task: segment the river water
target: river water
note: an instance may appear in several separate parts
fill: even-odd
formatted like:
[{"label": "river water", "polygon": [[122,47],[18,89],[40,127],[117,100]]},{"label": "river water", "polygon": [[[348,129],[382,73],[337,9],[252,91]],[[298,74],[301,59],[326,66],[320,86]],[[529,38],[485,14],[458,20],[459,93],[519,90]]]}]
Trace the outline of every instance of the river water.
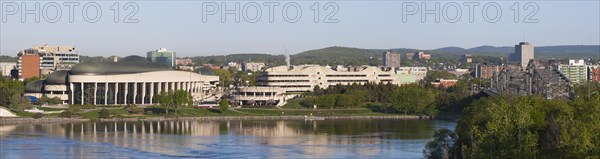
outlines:
[{"label": "river water", "polygon": [[96,122],[65,124],[9,125],[0,126],[0,158],[4,159],[19,158],[144,158],[148,159],[159,158],[422,158],[422,151],[425,145],[430,139],[435,129],[442,128],[454,129],[457,121],[432,120],[361,119],[363,120],[334,120],[312,121],[296,120],[280,121],[272,120],[264,121],[242,120],[218,121],[200,121],[196,120],[184,121]]}]

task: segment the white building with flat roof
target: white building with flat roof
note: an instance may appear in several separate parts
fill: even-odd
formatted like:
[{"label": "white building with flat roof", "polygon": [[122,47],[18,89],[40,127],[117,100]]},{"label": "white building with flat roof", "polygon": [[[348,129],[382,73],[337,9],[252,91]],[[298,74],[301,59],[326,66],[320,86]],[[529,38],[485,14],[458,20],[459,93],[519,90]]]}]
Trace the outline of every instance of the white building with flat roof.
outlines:
[{"label": "white building with flat roof", "polygon": [[2,76],[10,76],[11,74],[11,70],[16,69],[17,63],[15,62],[0,62],[0,72]]},{"label": "white building with flat roof", "polygon": [[373,66],[359,66],[344,68],[345,67],[332,68],[328,66],[308,65],[300,65],[289,68],[286,66],[280,66],[268,68],[261,74],[257,78],[257,85],[261,86],[278,87],[283,88],[285,93],[299,93],[312,91],[317,86],[321,88],[326,88],[330,86],[339,84],[344,85],[356,83],[356,84],[377,83],[386,83],[399,84],[399,80],[396,78],[394,70],[387,68],[381,68]]}]

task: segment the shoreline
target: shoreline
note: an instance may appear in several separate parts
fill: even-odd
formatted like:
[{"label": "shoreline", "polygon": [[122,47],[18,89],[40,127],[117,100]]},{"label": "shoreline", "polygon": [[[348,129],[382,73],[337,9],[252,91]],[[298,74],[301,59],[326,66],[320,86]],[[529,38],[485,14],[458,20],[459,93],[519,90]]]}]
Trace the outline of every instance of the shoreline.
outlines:
[{"label": "shoreline", "polygon": [[187,117],[160,117],[138,118],[123,118],[101,119],[89,119],[67,118],[44,118],[36,119],[28,117],[20,117],[0,118],[0,125],[9,125],[32,124],[39,124],[48,123],[55,124],[66,123],[89,122],[93,121],[106,122],[125,121],[129,122],[142,121],[170,121],[193,120],[208,120],[213,121],[226,120],[318,120],[351,120],[374,119],[387,119],[410,120],[432,120],[432,118],[428,116],[408,115],[398,115],[394,116],[390,115],[391,116],[318,116],[308,117],[308,119],[305,119],[305,116],[209,116]]}]

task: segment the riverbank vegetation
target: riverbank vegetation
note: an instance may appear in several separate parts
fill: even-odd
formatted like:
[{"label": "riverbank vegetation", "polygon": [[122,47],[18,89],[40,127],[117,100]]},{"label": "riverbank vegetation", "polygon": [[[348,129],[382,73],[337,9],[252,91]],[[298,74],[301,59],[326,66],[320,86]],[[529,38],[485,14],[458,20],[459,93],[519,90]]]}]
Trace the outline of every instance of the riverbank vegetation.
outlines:
[{"label": "riverbank vegetation", "polygon": [[600,157],[600,109],[600,97],[598,84],[576,86],[576,98],[572,100],[547,100],[537,96],[530,96],[516,97],[507,95],[483,98],[475,101],[468,105],[462,112],[455,132],[447,130],[438,130],[434,135],[434,139],[428,144],[424,152],[425,158],[596,158]]}]

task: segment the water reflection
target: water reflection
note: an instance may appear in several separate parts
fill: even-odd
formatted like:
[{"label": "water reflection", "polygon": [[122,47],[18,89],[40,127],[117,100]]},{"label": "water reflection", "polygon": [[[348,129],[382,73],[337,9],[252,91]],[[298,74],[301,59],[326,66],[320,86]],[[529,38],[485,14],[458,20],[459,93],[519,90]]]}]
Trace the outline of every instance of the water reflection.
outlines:
[{"label": "water reflection", "polygon": [[[453,121],[407,120],[336,120],[314,121],[247,121],[243,120],[221,121],[209,121],[188,120],[184,121],[150,121],[128,122],[96,122],[41,125],[0,126],[1,149],[0,158],[37,158],[42,157],[25,151],[40,151],[49,153],[59,157],[87,158],[92,157],[134,157],[138,158],[149,157],[198,157],[207,158],[218,157],[222,158],[245,157],[268,158],[301,158],[360,157],[364,158],[379,157],[409,158],[420,157],[424,145],[429,139],[434,129],[441,127],[454,127]],[[16,145],[24,148],[7,147],[4,145]],[[38,143],[38,146],[26,147],[32,143]]]}]

